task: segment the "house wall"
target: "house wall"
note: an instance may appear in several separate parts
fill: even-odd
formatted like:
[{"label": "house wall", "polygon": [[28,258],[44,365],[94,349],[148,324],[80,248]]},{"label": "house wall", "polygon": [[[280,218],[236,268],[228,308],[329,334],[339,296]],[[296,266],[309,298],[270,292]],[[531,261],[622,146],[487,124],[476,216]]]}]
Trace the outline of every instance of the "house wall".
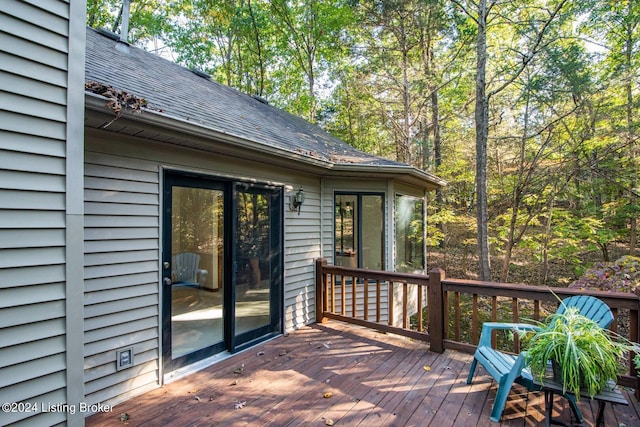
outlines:
[{"label": "house wall", "polygon": [[[395,224],[394,211],[396,194],[408,195],[416,197],[424,197],[424,190],[415,187],[386,180],[362,180],[324,179],[322,183],[323,191],[322,225],[323,257],[327,259],[329,264],[334,263],[334,196],[336,192],[380,192],[385,194],[385,222],[387,226],[385,232],[385,270],[394,271]],[[397,285],[394,289],[394,315],[393,324],[397,326],[402,325],[402,287]],[[417,286],[409,285],[408,309],[410,314],[414,314],[417,310]],[[352,302],[351,287],[347,286],[345,292],[345,308],[348,316],[351,312]],[[372,287],[369,292],[369,305],[370,319],[375,316],[375,312],[371,312],[376,290]],[[361,318],[364,311],[364,300],[361,296],[356,302],[357,317]],[[381,308],[381,321],[386,322],[388,318],[388,307],[384,303]],[[337,289],[336,299],[337,311],[341,310],[341,300],[340,289]],[[384,300],[388,290],[388,286],[383,286],[382,293]],[[427,292],[425,288],[422,292],[422,300],[426,302]]]},{"label": "house wall", "polygon": [[[284,230],[284,300],[285,329],[289,331],[314,321],[314,261],[320,254],[319,179],[295,174],[282,169],[241,159],[227,157],[102,131],[88,131],[86,136],[85,193],[85,376],[86,400],[92,403],[119,402],[157,386],[161,383],[160,342],[160,268],[162,172],[164,168],[208,174],[214,176],[248,179],[285,186]],[[134,346],[135,367],[119,371],[115,368],[115,349]],[[301,185],[307,197],[300,214],[288,210],[288,196],[295,193]]]},{"label": "house wall", "polygon": [[[408,185],[396,184],[393,189],[393,202],[395,205],[395,199],[396,195],[412,196],[418,198],[425,198],[425,193],[423,189],[419,189]],[[417,285],[408,285],[408,298],[407,305],[410,316],[418,312],[418,289]],[[401,312],[402,308],[399,303],[399,299],[396,299],[396,303],[394,307],[394,313],[396,313],[396,317],[395,321],[398,325],[402,324]],[[428,293],[426,287],[420,292],[422,293],[421,298],[428,305]],[[394,243],[395,241],[395,231],[394,229],[392,236]],[[395,228],[395,217],[392,223]],[[426,206],[426,199],[425,201],[425,208]],[[426,266],[426,259],[425,261],[425,268]],[[426,273],[426,267],[424,273]]]},{"label": "house wall", "polygon": [[[334,261],[334,196],[336,192],[360,192],[385,193],[384,220],[385,224],[389,224],[392,217],[392,204],[390,204],[390,196],[392,188],[392,184],[388,180],[362,179],[347,179],[325,178],[322,183],[323,188],[322,227],[323,256],[331,265]],[[392,269],[393,263],[391,262],[392,258],[391,245],[389,245],[390,231],[391,227],[387,226],[385,240],[385,270]]]},{"label": "house wall", "polygon": [[85,11],[84,1],[1,1],[0,4],[0,159],[0,402],[27,402],[32,407],[15,407],[16,411],[0,413],[0,423],[31,426],[59,424],[82,425],[84,416],[78,411],[42,412],[42,405],[70,405],[77,408],[83,397],[82,379],[82,302],[81,254],[82,232],[82,153]]},{"label": "house wall", "polygon": [[[392,269],[393,244],[390,238],[392,230],[391,222],[393,205],[391,196],[393,185],[389,180],[375,179],[345,179],[325,178],[322,183],[323,190],[322,225],[323,256],[329,264],[333,264],[335,251],[334,240],[334,197],[336,192],[362,192],[381,193],[385,194],[384,201],[384,221],[387,226],[385,230],[385,270]],[[375,286],[370,286],[368,299],[369,303],[369,320],[376,319],[375,306],[375,297],[376,293]],[[352,289],[350,285],[345,287],[345,311],[347,315],[352,315]],[[356,299],[357,318],[363,318],[364,308],[364,295]],[[389,312],[387,303],[385,302],[381,305],[380,316],[382,322],[387,322]],[[336,311],[341,312],[341,289],[339,286],[336,290]],[[381,297],[383,301],[387,301],[388,286],[381,286]]]}]

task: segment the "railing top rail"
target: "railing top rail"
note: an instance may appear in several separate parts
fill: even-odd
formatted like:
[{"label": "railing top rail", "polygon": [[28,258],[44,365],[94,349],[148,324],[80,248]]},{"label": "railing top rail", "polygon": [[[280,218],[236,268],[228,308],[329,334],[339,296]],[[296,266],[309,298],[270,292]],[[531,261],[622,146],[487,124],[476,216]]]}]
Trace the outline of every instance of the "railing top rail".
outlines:
[{"label": "railing top rail", "polygon": [[632,293],[600,291],[592,290],[585,291],[576,289],[518,284],[490,282],[484,282],[475,280],[457,279],[449,279],[447,278],[442,280],[443,290],[460,292],[465,293],[472,293],[489,296],[498,296],[524,298],[546,301],[555,301],[559,297],[564,297],[585,294],[591,295],[601,299],[611,307],[620,308],[638,309],[638,296]]},{"label": "railing top rail", "polygon": [[427,284],[429,280],[429,276],[425,274],[403,273],[377,270],[359,269],[359,268],[335,266],[331,265],[322,265],[322,273],[329,274],[340,275],[349,277],[354,276],[359,278],[391,281],[399,283],[403,282],[417,284]]},{"label": "railing top rail", "polygon": [[[467,293],[476,293],[481,295],[525,298],[546,301],[552,301],[556,300],[554,293],[559,297],[565,297],[575,295],[584,294],[585,291],[575,289],[495,282],[485,282],[477,280],[442,278],[443,290]],[[366,270],[357,268],[329,265],[324,264],[322,268],[322,273],[369,279],[427,285],[429,280],[429,274],[404,273],[376,270]],[[600,291],[589,290],[587,293],[601,299],[611,306],[618,308],[637,308],[638,296],[632,293]]]}]

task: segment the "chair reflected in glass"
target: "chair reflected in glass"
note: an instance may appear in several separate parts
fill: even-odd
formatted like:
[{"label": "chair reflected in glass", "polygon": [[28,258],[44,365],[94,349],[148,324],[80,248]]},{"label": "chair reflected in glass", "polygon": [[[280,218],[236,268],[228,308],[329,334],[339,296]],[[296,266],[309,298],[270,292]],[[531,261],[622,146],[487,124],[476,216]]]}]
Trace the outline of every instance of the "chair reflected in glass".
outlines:
[{"label": "chair reflected in glass", "polygon": [[204,288],[208,272],[207,270],[199,268],[201,255],[191,252],[176,253],[172,258],[172,262],[173,266],[172,271],[172,283],[196,287],[200,289]]}]

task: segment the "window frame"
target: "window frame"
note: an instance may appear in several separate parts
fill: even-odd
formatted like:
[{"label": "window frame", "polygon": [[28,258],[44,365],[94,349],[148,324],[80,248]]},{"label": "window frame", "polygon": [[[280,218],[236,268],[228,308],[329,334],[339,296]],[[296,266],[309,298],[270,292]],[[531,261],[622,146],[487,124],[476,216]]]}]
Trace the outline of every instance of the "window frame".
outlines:
[{"label": "window frame", "polygon": [[[417,273],[426,271],[427,262],[426,233],[427,221],[426,204],[426,200],[424,196],[423,197],[397,192],[394,196],[394,205],[393,209],[394,213],[394,232],[393,236],[394,244],[394,263],[393,267],[394,271]],[[411,271],[405,271],[398,267],[401,267],[400,262],[406,260],[405,256],[402,261],[399,256],[398,227],[399,216],[398,201],[402,198],[408,198],[413,200],[422,204],[421,214],[422,218],[422,243],[421,247],[422,251],[422,266]],[[405,236],[409,236],[409,233],[405,233]],[[415,208],[412,212],[415,212]]]},{"label": "window frame", "polygon": [[336,255],[338,250],[337,215],[337,196],[356,196],[357,207],[354,209],[357,214],[355,220],[357,224],[354,230],[358,239],[354,243],[356,254],[356,268],[362,268],[363,260],[363,226],[362,222],[363,218],[363,196],[376,196],[380,197],[381,203],[381,261],[382,270],[386,270],[387,254],[386,245],[387,237],[386,204],[386,193],[377,191],[335,191],[333,197],[333,248],[334,264],[337,264]]}]

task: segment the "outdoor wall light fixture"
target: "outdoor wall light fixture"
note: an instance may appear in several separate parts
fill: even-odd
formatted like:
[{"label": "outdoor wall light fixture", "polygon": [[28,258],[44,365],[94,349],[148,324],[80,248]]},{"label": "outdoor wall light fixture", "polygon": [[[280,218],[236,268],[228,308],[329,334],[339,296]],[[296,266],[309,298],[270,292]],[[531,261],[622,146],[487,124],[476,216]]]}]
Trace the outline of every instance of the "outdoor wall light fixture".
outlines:
[{"label": "outdoor wall light fixture", "polygon": [[300,189],[294,194],[296,195],[291,195],[289,196],[290,200],[289,203],[291,212],[292,211],[298,211],[298,215],[300,215],[300,211],[301,207],[305,200],[305,195],[301,186]]}]

